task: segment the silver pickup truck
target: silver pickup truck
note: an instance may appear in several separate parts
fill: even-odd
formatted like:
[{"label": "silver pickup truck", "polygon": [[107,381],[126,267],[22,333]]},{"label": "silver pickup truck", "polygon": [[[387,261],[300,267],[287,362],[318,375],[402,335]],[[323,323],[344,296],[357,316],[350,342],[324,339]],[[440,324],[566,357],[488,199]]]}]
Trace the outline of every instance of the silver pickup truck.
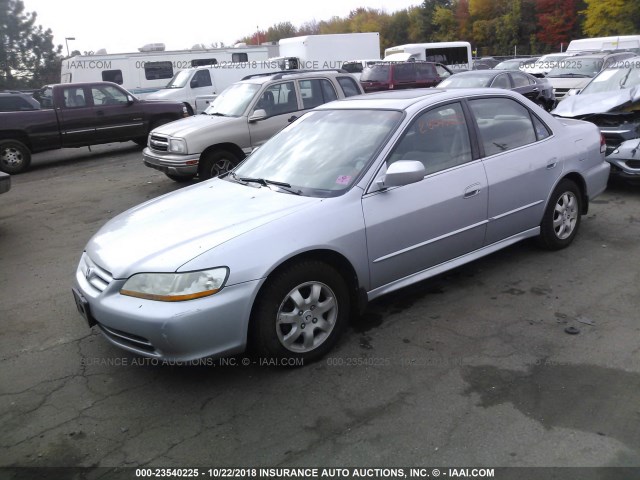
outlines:
[{"label": "silver pickup truck", "polygon": [[248,153],[265,142],[276,133],[310,109],[327,102],[363,93],[359,84],[352,75],[339,70],[319,71],[290,71],[252,75],[232,85],[222,92],[202,114],[163,125],[151,131],[143,156],[145,165],[163,172],[171,179],[177,181],[187,181],[198,175],[200,179],[208,179],[224,173],[239,163]]}]

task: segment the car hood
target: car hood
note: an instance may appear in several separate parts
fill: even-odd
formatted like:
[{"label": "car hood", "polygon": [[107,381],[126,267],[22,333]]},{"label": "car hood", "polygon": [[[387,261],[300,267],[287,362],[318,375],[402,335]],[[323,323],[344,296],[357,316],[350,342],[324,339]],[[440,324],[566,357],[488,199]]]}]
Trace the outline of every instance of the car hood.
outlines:
[{"label": "car hood", "polygon": [[320,201],[320,198],[299,196],[272,190],[268,187],[249,186],[218,179],[214,179],[163,196],[133,208],[115,217],[102,227],[87,244],[86,251],[94,262],[111,273],[114,278],[127,278],[136,272],[171,272],[179,270],[182,265],[207,251],[232,239]]},{"label": "car hood", "polygon": [[237,119],[237,117],[227,117],[202,114],[189,117],[165,124],[153,130],[156,133],[178,138],[183,138],[195,132],[205,129],[211,129],[212,127],[228,123]]},{"label": "car hood", "polygon": [[615,91],[610,91],[592,94],[581,94],[565,97],[552,112],[552,114],[564,117],[575,117],[590,114],[604,113],[619,109],[626,105],[640,101],[640,88],[636,86],[632,88]]},{"label": "car hood", "polygon": [[157,100],[169,100],[179,96],[180,97],[184,96],[184,88],[163,88],[147,95],[144,99],[153,101]]},{"label": "car hood", "polygon": [[582,88],[588,84],[592,79],[592,77],[548,77],[548,76],[544,78],[555,88]]}]

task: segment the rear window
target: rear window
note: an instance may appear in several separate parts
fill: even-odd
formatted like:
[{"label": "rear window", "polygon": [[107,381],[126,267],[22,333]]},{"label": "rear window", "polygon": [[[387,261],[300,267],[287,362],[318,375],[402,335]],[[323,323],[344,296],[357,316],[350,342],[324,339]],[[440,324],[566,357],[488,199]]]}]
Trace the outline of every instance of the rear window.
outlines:
[{"label": "rear window", "polygon": [[347,97],[358,95],[361,93],[354,79],[350,77],[337,77],[338,82],[343,90],[344,96]]},{"label": "rear window", "polygon": [[395,81],[402,82],[410,82],[416,80],[416,69],[414,63],[407,63],[405,64],[399,64],[395,65],[393,77],[394,77]]},{"label": "rear window", "polygon": [[378,64],[365,68],[363,71],[360,79],[361,81],[382,82],[387,82],[389,77],[390,65],[386,64]]}]

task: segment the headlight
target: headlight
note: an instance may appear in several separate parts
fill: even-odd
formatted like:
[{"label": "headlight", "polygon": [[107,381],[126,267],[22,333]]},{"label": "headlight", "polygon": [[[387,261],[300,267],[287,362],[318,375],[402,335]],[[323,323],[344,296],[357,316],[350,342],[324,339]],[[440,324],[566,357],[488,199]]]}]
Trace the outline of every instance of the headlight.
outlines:
[{"label": "headlight", "polygon": [[187,152],[186,143],[183,139],[169,139],[169,151],[176,153],[185,153]]},{"label": "headlight", "polygon": [[130,277],[119,292],[124,295],[153,300],[170,302],[190,300],[212,295],[221,290],[225,283],[228,276],[228,271],[226,267],[207,270],[183,273],[146,273],[136,274]]}]

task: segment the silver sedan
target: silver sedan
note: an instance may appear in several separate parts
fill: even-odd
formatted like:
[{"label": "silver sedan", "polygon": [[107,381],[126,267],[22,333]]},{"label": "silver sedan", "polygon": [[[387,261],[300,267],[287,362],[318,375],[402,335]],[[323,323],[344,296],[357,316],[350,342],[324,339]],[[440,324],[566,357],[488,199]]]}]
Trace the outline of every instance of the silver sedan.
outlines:
[{"label": "silver sedan", "polygon": [[331,349],[351,318],[364,308],[367,301],[474,260],[529,237],[537,237],[543,247],[557,250],[571,244],[591,200],[605,189],[610,166],[604,159],[604,143],[596,125],[576,120],[557,120],[519,94],[497,89],[453,90],[430,89],[393,91],[349,98],[316,108],[279,133],[226,176],[194,185],[138,206],[112,219],[88,242],[77,269],[73,291],[76,304],[90,326],[97,325],[107,339],[115,345],[144,356],[181,361],[239,353],[251,344],[265,357],[313,361]]}]

